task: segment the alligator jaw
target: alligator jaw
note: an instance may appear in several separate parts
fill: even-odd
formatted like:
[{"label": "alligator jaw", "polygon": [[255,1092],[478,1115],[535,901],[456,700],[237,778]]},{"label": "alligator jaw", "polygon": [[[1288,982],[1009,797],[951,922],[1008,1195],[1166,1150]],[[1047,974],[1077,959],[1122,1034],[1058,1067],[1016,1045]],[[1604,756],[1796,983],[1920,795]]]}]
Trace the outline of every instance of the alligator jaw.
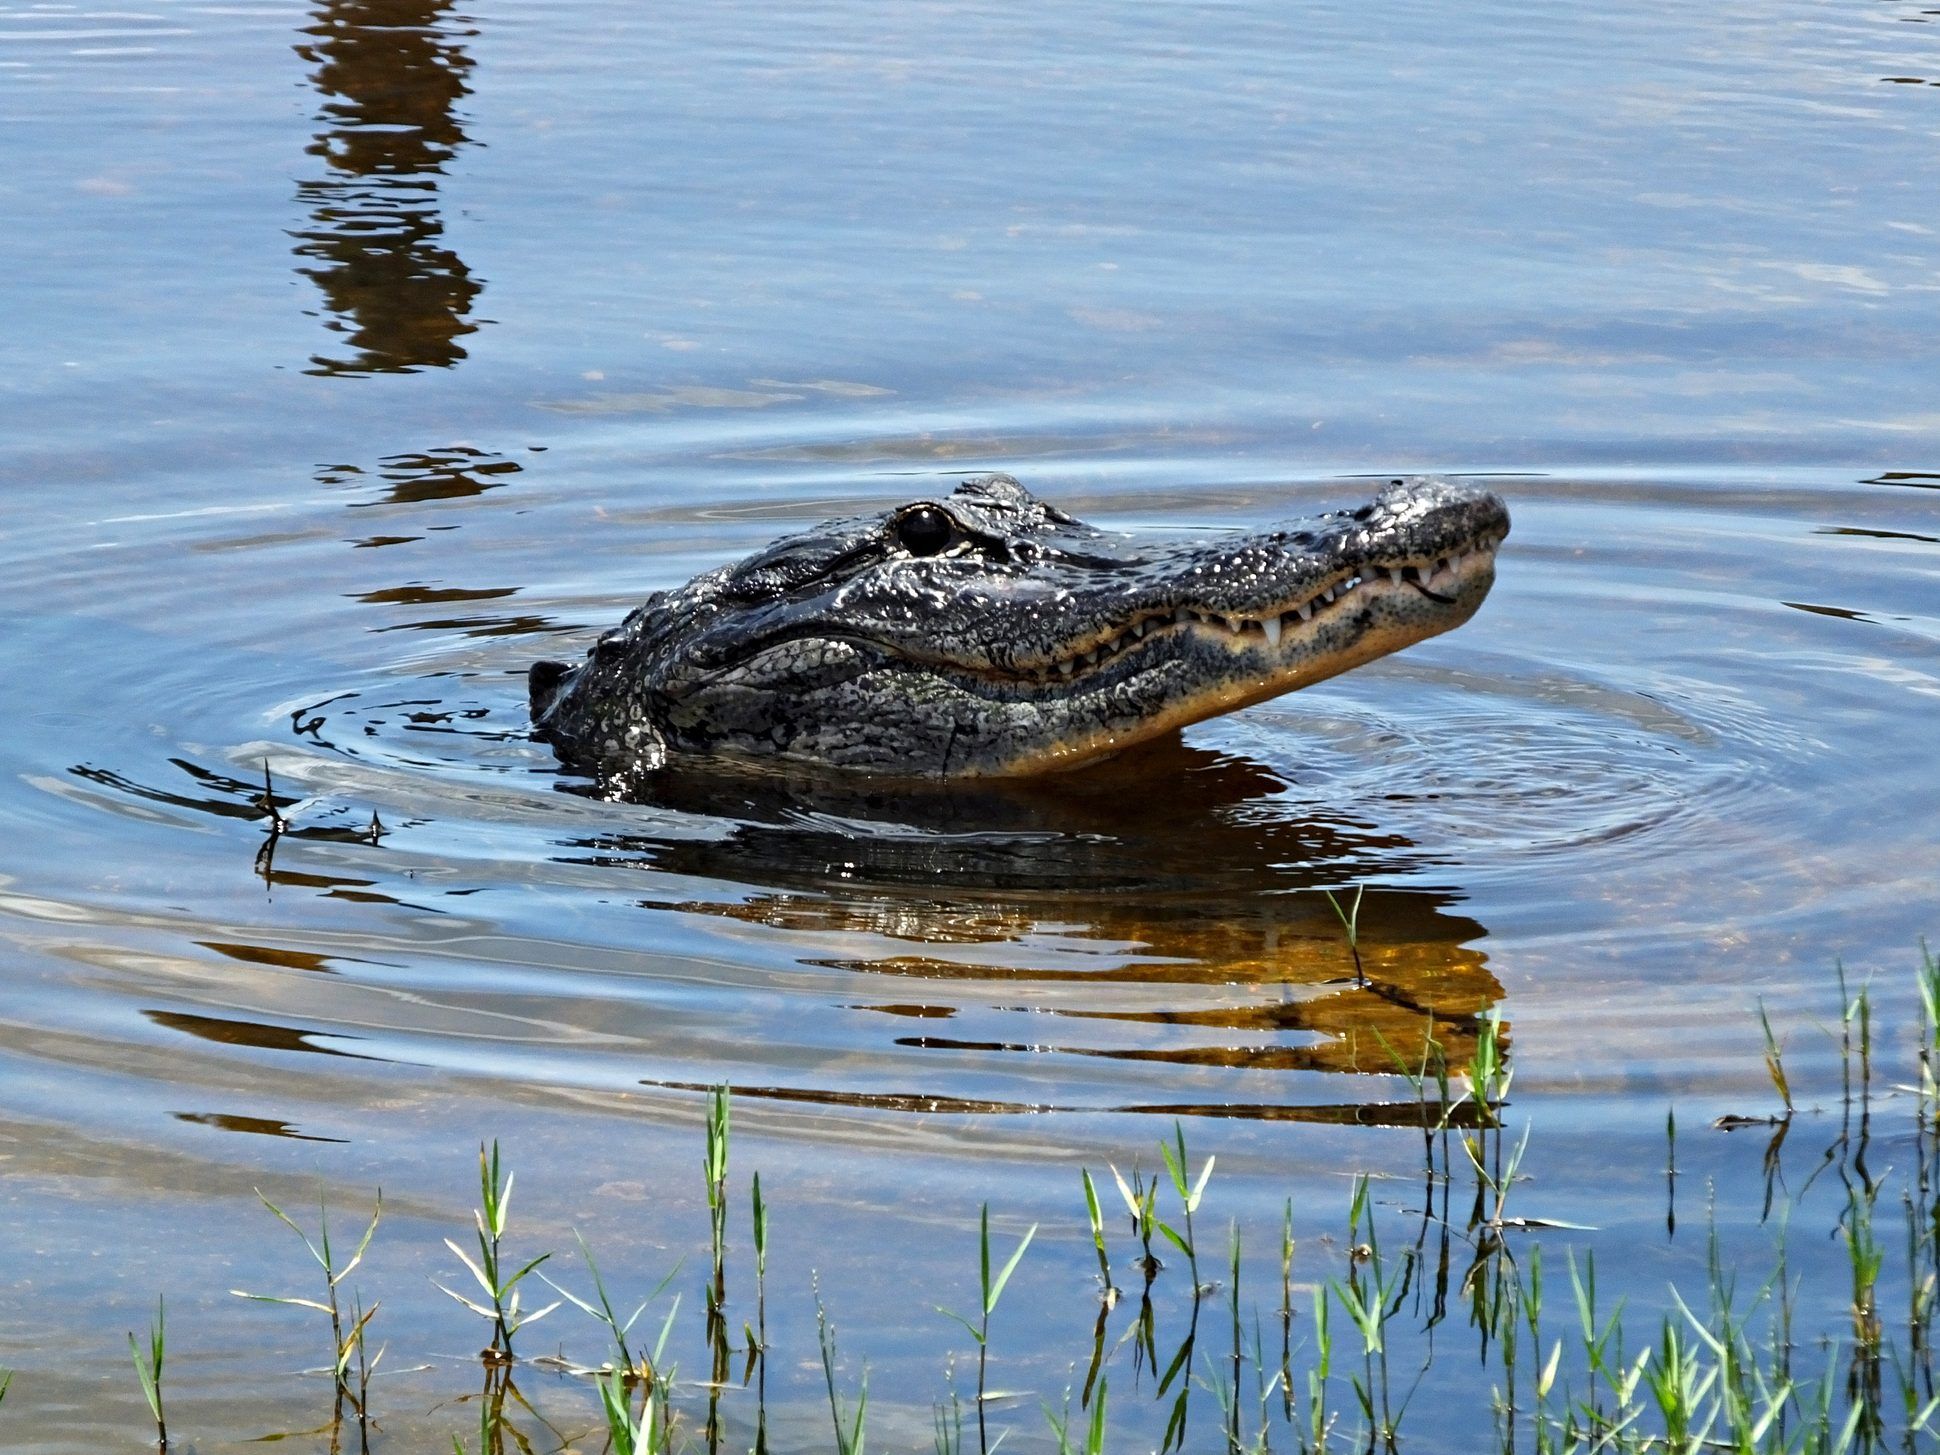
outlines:
[{"label": "alligator jaw", "polygon": [[1063,653],[1017,665],[1006,675],[1054,686],[1080,677],[1178,633],[1188,633],[1254,659],[1252,665],[1270,672],[1300,660],[1300,643],[1313,641],[1328,620],[1367,603],[1370,593],[1412,591],[1441,606],[1456,607],[1464,596],[1486,594],[1500,536],[1426,561],[1398,560],[1341,572],[1318,588],[1269,602],[1252,610],[1218,610],[1203,604],[1179,604],[1168,611],[1135,611]]},{"label": "alligator jaw", "polygon": [[1421,561],[1398,560],[1342,573],[1315,592],[1246,612],[1180,604],[1168,618],[1139,614],[1097,644],[1020,673],[1023,689],[1080,697],[1121,693],[1142,677],[1175,679],[1154,711],[1140,718],[1083,728],[1061,738],[1018,744],[1018,753],[981,770],[991,776],[1025,776],[1080,767],[1200,721],[1309,686],[1459,626],[1473,615],[1493,584],[1498,534],[1488,534],[1450,555]]}]

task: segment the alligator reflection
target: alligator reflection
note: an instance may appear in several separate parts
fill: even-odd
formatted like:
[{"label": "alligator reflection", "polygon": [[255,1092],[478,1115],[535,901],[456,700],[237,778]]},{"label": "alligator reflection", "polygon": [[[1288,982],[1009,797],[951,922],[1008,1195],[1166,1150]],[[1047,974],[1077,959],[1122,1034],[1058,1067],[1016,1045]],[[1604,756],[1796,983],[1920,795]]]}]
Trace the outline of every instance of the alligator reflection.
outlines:
[{"label": "alligator reflection", "polygon": [[316,116],[322,127],[308,152],[327,163],[326,175],[299,183],[298,197],[310,210],[310,226],[296,234],[296,253],[319,264],[298,270],[318,284],[334,322],[356,352],[349,359],[313,356],[311,373],[358,375],[451,366],[466,356],[456,339],[477,329],[468,316],[481,288],[457,254],[444,245],[437,178],[465,139],[456,110],[473,63],[457,39],[475,34],[445,0],[321,0],[296,52],[315,67],[311,78],[325,99]]},{"label": "alligator reflection", "polygon": [[[1503,991],[1476,948],[1484,927],[1449,909],[1461,895],[1438,888],[1372,888],[1358,912],[1358,965],[1324,889],[1396,876],[1428,862],[1406,839],[1342,819],[1298,815],[1291,789],[1263,766],[1174,742],[1065,780],[936,790],[817,786],[812,797],[777,779],[664,774],[639,795],[659,806],[731,821],[732,831],[693,837],[612,835],[572,842],[579,862],[646,869],[724,885],[708,897],[641,901],[646,907],[736,919],[840,943],[842,950],[803,962],[882,976],[884,996],[853,1008],[914,1023],[895,1046],[970,1056],[1096,1057],[1211,1071],[1373,1073],[1419,1069],[1432,1039],[1453,1066],[1468,1062],[1478,1017]],[[1125,1110],[1335,1121],[1415,1120],[1416,1106],[1287,1104],[1256,1082],[1245,1099],[1215,1104],[1142,1104]],[[741,1094],[924,1111],[1048,1110],[1047,1106],[918,1094],[889,1096],[817,1088],[736,1086]],[[992,989],[1031,1011],[1029,1039],[943,1034],[941,1023],[993,1011]]]}]

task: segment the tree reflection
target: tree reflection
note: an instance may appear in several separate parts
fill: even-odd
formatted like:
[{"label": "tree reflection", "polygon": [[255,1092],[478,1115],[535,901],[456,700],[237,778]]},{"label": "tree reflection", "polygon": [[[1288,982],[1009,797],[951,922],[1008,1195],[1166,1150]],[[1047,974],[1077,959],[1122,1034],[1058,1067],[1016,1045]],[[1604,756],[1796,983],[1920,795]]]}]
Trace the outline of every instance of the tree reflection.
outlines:
[{"label": "tree reflection", "polygon": [[457,111],[473,63],[459,42],[476,33],[446,0],[321,0],[296,52],[314,67],[311,78],[324,99],[315,117],[322,126],[308,151],[326,163],[325,175],[299,184],[298,195],[310,212],[309,227],[296,233],[296,254],[317,264],[298,269],[321,288],[333,331],[347,335],[349,357],[312,356],[312,374],[353,375],[449,367],[467,356],[457,340],[477,327],[468,315],[481,288],[457,254],[444,244],[438,180],[450,158],[467,142]]}]

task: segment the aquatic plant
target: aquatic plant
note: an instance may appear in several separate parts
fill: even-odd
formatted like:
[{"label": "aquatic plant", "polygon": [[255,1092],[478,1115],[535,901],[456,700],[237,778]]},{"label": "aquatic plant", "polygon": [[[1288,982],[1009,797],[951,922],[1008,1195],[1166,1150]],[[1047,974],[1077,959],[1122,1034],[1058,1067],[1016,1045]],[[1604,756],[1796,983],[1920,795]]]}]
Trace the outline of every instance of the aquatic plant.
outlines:
[{"label": "aquatic plant", "polygon": [[1108,1304],[1116,1300],[1118,1291],[1113,1283],[1104,1234],[1103,1220],[1094,1182],[1088,1170],[1080,1168],[1091,1239],[1097,1256],[1102,1299]]},{"label": "aquatic plant", "polygon": [[[537,1275],[564,1299],[606,1327],[613,1341],[617,1360],[615,1371],[630,1381],[637,1379],[650,1385],[655,1381],[658,1355],[636,1354],[627,1341],[633,1327],[649,1304],[670,1285],[680,1268],[678,1263],[623,1321],[617,1315],[591,1249],[576,1228],[574,1237],[593,1283],[597,1306],[573,1293],[541,1272]],[[677,1295],[668,1317],[670,1323],[680,1301]],[[664,1346],[667,1330],[663,1328],[659,1343]]]},{"label": "aquatic plant", "polygon": [[837,1342],[834,1326],[829,1320],[818,1288],[815,1297],[817,1332],[830,1412],[835,1438],[837,1455],[864,1455],[866,1418],[868,1405],[868,1372],[866,1362],[861,1373],[855,1405],[852,1412],[847,1409],[836,1384]]},{"label": "aquatic plant", "polygon": [[989,1206],[986,1201],[980,1211],[980,1313],[975,1322],[939,1306],[938,1311],[962,1324],[975,1341],[977,1350],[977,1414],[981,1447],[988,1449],[985,1414],[988,1397],[986,1383],[990,1319],[1006,1286],[1038,1230],[1036,1223],[1027,1230],[1006,1262],[993,1278],[989,1226]]},{"label": "aquatic plant", "polygon": [[[362,1262],[377,1229],[382,1213],[382,1196],[379,1192],[369,1221],[349,1260],[340,1267],[335,1264],[328,1224],[327,1205],[319,1198],[318,1238],[313,1241],[294,1220],[256,1188],[257,1196],[267,1210],[297,1234],[325,1276],[324,1300],[285,1295],[267,1295],[231,1289],[232,1295],[248,1300],[306,1308],[323,1313],[329,1318],[332,1336],[334,1378],[340,1391],[348,1393],[348,1373],[351,1360],[361,1349],[371,1318],[377,1313],[377,1303],[366,1310],[357,1304],[347,1331],[337,1289]],[[375,1355],[363,1366],[361,1384],[367,1389],[369,1369],[377,1363]]]},{"label": "aquatic plant", "polygon": [[1089,1420],[1086,1427],[1082,1446],[1074,1446],[1071,1441],[1070,1425],[1069,1390],[1065,1390],[1065,1405],[1061,1411],[1054,1411],[1047,1403],[1043,1410],[1057,1440],[1058,1455],[1101,1455],[1105,1448],[1106,1413],[1108,1398],[1108,1381],[1100,1381],[1095,1396],[1091,1401]]},{"label": "aquatic plant", "polygon": [[[1699,1288],[1680,1280],[1647,1316],[1605,1295],[1596,1248],[1560,1238],[1594,1231],[1528,1212],[1523,1167],[1534,1134],[1504,1117],[1512,1075],[1505,1032],[1493,1014],[1475,1021],[1473,1053],[1458,1073],[1431,1047],[1405,1077],[1420,1106],[1424,1153],[1419,1216],[1382,1203],[1368,1174],[1354,1177],[1342,1237],[1323,1246],[1313,1283],[1297,1285],[1294,1204],[1286,1200],[1265,1267],[1278,1275],[1265,1311],[1247,1301],[1246,1229],[1229,1218],[1222,1283],[1201,1283],[1197,1257],[1214,1159],[1193,1166],[1182,1122],[1161,1143],[1164,1178],[1112,1173],[1142,1250],[1143,1291],[1131,1314],[1121,1313],[1096,1181],[1081,1168],[1082,1225],[1100,1290],[1084,1383],[1043,1409],[1057,1451],[1101,1455],[1108,1439],[1205,1449],[1207,1432],[1190,1428],[1194,1391],[1210,1393],[1227,1455],[1402,1450],[1415,1394],[1439,1354],[1442,1325],[1465,1316],[1480,1358],[1474,1406],[1459,1428],[1492,1429],[1497,1455],[1667,1455],[1841,1455],[1924,1448],[1940,1434],[1940,1386],[1933,1367],[1940,1276],[1940,964],[1921,946],[1910,1074],[1884,1081],[1874,988],[1839,981],[1835,1084],[1822,1112],[1785,1061],[1786,1042],[1759,1008],[1767,1074],[1782,1114],[1723,1117],[1722,1128],[1770,1125],[1764,1207],[1774,1235],[1767,1274],[1755,1283],[1732,1268],[1713,1217]],[[633,1329],[679,1271],[679,1264],[623,1319],[589,1244],[575,1231],[592,1296],[551,1285],[603,1329],[613,1355],[602,1367],[543,1361],[580,1381],[609,1448],[623,1455],[665,1455],[680,1445],[679,1397],[668,1356],[682,1302],[674,1297],[651,1349],[641,1349]],[[505,1253],[513,1178],[494,1145],[481,1146],[476,1255],[446,1240],[477,1281],[480,1297],[448,1293],[494,1326],[472,1433],[480,1451],[542,1447],[507,1416],[540,1418],[512,1383],[511,1336],[556,1306],[525,1313],[518,1288],[551,1254],[515,1263]],[[300,1237],[325,1281],[319,1296],[235,1294],[315,1310],[331,1319],[334,1385],[363,1414],[373,1364],[367,1331],[377,1306],[343,1294],[375,1237],[382,1201],[342,1261],[321,1203],[314,1237],[266,1197],[263,1205]],[[720,1401],[738,1385],[722,1354],[730,1253],[727,1236],[729,1092],[710,1091],[703,1168],[708,1210],[706,1445],[723,1446]],[[976,1439],[986,1452],[1018,1432],[987,1427],[992,1318],[1040,1229],[1034,1223],[1007,1253],[993,1247],[987,1202],[978,1217],[978,1304],[961,1323],[977,1351]],[[758,1175],[749,1185],[755,1306],[738,1383],[755,1398],[753,1450],[766,1455],[771,1209]],[[836,1451],[864,1455],[871,1398],[867,1360],[851,1393],[819,1279],[813,1281],[815,1339]],[[1845,1256],[1802,1277],[1791,1259],[1790,1227],[1820,1181],[1837,1202],[1833,1231]],[[129,1351],[164,1448],[165,1307],[159,1300],[146,1343],[130,1333]],[[1823,1125],[1831,1138],[1812,1176],[1796,1191],[1784,1188],[1777,1155],[1794,1125]],[[968,1414],[955,1389],[951,1359],[946,1399],[931,1403],[935,1449],[962,1455]],[[1912,1135],[1897,1135],[1894,1167],[1872,1165],[1877,1107],[1904,1097]],[[1667,1235],[1676,1234],[1677,1117],[1666,1112]],[[1153,1233],[1184,1255],[1187,1281],[1162,1280]],[[1560,1256],[1570,1293],[1560,1314],[1545,1298]],[[1823,1309],[1835,1296],[1841,1317],[1805,1325],[1802,1309]],[[1114,1360],[1127,1345],[1140,1410]],[[1896,1235],[1885,1196],[1897,1190],[1902,1228]],[[1202,1329],[1202,1308],[1219,1310],[1220,1334]],[[579,1438],[545,1423],[560,1449]],[[1107,1402],[1123,1431],[1107,1437]],[[0,1402],[14,1378],[0,1369]]]},{"label": "aquatic plant", "polygon": [[1193,1231],[1193,1217],[1200,1204],[1213,1169],[1215,1158],[1208,1156],[1196,1180],[1189,1182],[1186,1143],[1182,1124],[1175,1119],[1173,1144],[1161,1140],[1160,1146],[1163,1159],[1182,1210],[1184,1229],[1183,1234],[1161,1220],[1157,1225],[1160,1232],[1186,1255],[1195,1288],[1200,1284]]},{"label": "aquatic plant", "polygon": [[553,1255],[549,1252],[539,1254],[507,1276],[502,1252],[514,1175],[502,1173],[498,1142],[493,1141],[488,1152],[482,1144],[479,1153],[481,1204],[473,1213],[479,1253],[476,1261],[448,1237],[444,1244],[462,1261],[491,1303],[483,1305],[439,1283],[434,1286],[493,1325],[489,1354],[506,1362],[512,1358],[512,1336],[522,1327],[541,1318],[559,1306],[557,1302],[528,1313],[523,1310],[518,1285]]},{"label": "aquatic plant", "polygon": [[162,1386],[166,1349],[165,1301],[158,1296],[155,1317],[151,1326],[147,1348],[143,1350],[132,1330],[127,1336],[130,1351],[142,1391],[156,1425],[158,1446],[165,1452],[169,1444],[163,1406]]},{"label": "aquatic plant", "polygon": [[1366,885],[1356,885],[1351,906],[1344,908],[1339,898],[1330,889],[1322,891],[1342,926],[1351,955],[1357,983],[1364,983],[1366,978],[1360,951],[1358,921]]},{"label": "aquatic plant", "polygon": [[631,1391],[622,1372],[614,1369],[597,1383],[613,1455],[655,1455],[672,1449],[670,1424],[666,1415],[666,1399],[662,1390],[649,1386],[645,1391],[640,1412],[636,1417],[631,1408]]}]

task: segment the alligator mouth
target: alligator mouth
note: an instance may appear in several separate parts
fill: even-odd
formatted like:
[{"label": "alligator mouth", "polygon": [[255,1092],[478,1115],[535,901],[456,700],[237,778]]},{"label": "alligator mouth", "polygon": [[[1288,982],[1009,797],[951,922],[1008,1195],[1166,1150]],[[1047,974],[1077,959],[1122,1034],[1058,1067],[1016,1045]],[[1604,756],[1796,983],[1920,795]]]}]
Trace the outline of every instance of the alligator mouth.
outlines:
[{"label": "alligator mouth", "polygon": [[1120,662],[1147,644],[1191,633],[1237,650],[1259,647],[1280,649],[1367,602],[1374,594],[1411,590],[1439,606],[1457,608],[1466,582],[1491,571],[1503,536],[1491,534],[1449,554],[1432,558],[1383,560],[1344,570],[1297,596],[1268,602],[1244,612],[1187,604],[1145,610],[1078,642],[1056,657],[994,666],[923,662],[991,680],[1049,686],[1071,684]]},{"label": "alligator mouth", "polygon": [[[1446,555],[1429,558],[1393,557],[1346,568],[1296,594],[1241,608],[1220,609],[1191,603],[1143,606],[1069,642],[1057,655],[1025,660],[967,660],[930,654],[869,634],[830,629],[820,624],[784,630],[743,645],[717,667],[741,665],[786,644],[804,640],[844,642],[886,658],[888,664],[1014,690],[1056,689],[1079,690],[1117,666],[1142,671],[1147,656],[1156,667],[1170,655],[1140,649],[1179,645],[1189,636],[1239,653],[1263,649],[1280,651],[1288,669],[1315,676],[1313,659],[1301,660],[1298,647],[1379,594],[1414,593],[1452,614],[1462,610],[1461,594],[1470,580],[1493,572],[1495,554],[1506,533],[1478,536]],[[1420,635],[1433,635],[1446,626],[1425,626]]]}]

